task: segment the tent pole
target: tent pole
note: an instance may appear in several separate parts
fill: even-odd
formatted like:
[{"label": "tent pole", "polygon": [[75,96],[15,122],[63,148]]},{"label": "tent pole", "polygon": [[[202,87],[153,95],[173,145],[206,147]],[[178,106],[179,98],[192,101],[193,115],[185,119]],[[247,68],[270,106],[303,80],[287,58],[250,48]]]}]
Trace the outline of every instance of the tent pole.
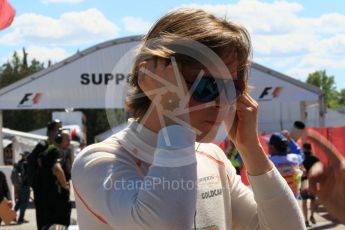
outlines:
[{"label": "tent pole", "polygon": [[306,121],[306,117],[307,119],[306,114],[306,103],[303,101],[301,101],[300,104],[300,120],[305,123]]},{"label": "tent pole", "polygon": [[282,131],[284,129],[283,118],[283,113],[282,109],[283,111],[282,104],[283,103],[279,102],[279,107],[280,115],[280,119],[279,124],[280,122],[280,130]]},{"label": "tent pole", "polygon": [[323,91],[321,95],[319,95],[319,103],[320,101],[319,108],[319,127],[325,127],[325,116],[327,112],[327,108],[325,104],[324,98],[324,94]]},{"label": "tent pole", "polygon": [[2,110],[0,110],[0,165],[4,165],[4,161],[3,146],[3,131],[2,133],[3,127],[3,119]]}]

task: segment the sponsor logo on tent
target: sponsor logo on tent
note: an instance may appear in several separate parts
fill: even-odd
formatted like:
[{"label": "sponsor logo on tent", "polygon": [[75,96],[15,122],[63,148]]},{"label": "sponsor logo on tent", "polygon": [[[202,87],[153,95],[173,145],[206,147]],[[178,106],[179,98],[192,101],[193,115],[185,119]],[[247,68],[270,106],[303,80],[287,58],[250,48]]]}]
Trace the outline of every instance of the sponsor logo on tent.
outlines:
[{"label": "sponsor logo on tent", "polygon": [[39,93],[25,93],[24,95],[19,102],[18,107],[32,107],[34,105],[39,103],[43,94],[44,93],[37,92]]},{"label": "sponsor logo on tent", "polygon": [[279,86],[277,87],[265,87],[261,93],[258,99],[260,101],[266,101],[273,100],[275,98],[279,97],[280,94],[283,89],[284,88]]},{"label": "sponsor logo on tent", "polygon": [[80,76],[80,83],[83,85],[108,85],[108,83],[114,82],[117,85],[124,81],[128,82],[128,79],[129,75],[126,76],[126,74],[120,73],[82,73]]}]

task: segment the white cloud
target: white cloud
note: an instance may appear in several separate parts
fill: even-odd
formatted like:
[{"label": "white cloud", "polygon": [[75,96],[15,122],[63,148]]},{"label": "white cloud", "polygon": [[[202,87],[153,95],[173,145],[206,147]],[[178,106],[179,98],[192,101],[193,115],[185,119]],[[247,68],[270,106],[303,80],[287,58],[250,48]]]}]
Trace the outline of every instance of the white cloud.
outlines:
[{"label": "white cloud", "polygon": [[306,35],[304,36],[301,34],[296,33],[294,34],[286,34],[258,35],[254,36],[252,41],[254,49],[254,53],[255,53],[261,56],[279,56],[282,58],[288,56],[293,56],[300,55],[309,51],[310,49],[311,43],[306,43],[305,40],[308,39],[312,42],[313,38]]},{"label": "white cloud", "polygon": [[315,51],[319,53],[321,55],[326,56],[330,54],[334,56],[336,56],[345,57],[345,32],[344,34],[340,34],[332,36],[333,37],[325,38],[323,39],[318,42],[317,47],[315,47]]},{"label": "white cloud", "polygon": [[298,61],[300,62],[296,64],[296,65],[288,70],[288,72],[294,73],[294,76],[299,77],[304,77],[308,75],[308,73],[309,73],[320,70],[327,70],[327,68],[344,68],[345,66],[345,56],[344,56],[337,58],[322,57],[316,55],[310,54],[312,55],[306,55]]},{"label": "white cloud", "polygon": [[118,31],[118,27],[110,21],[97,9],[89,9],[89,10],[78,12],[72,12],[64,13],[57,19],[41,15],[30,13],[21,15],[16,18],[12,26],[14,30],[0,37],[0,44],[11,45],[15,45],[20,44],[24,46],[40,44],[43,45],[70,45],[90,43],[90,44],[102,41],[116,37]]},{"label": "white cloud", "polygon": [[[28,60],[30,61],[34,59],[38,60],[38,61],[46,63],[50,60],[53,64],[60,61],[72,55],[65,50],[65,49],[57,47],[52,48],[40,46],[30,46],[25,48],[26,53],[28,53]],[[5,60],[2,62],[5,62],[12,59],[13,53],[12,51],[11,53],[6,56],[8,57],[4,57],[1,59]],[[17,49],[16,51],[18,55],[18,56],[22,58],[23,54],[23,50],[21,49]]]},{"label": "white cloud", "polygon": [[266,3],[255,0],[242,0],[235,4],[221,5],[223,4],[216,5],[204,4],[206,5],[192,4],[186,4],[181,7],[198,7],[218,16],[224,18],[224,17],[239,23],[243,24],[252,33],[278,33],[283,32],[289,30],[292,26],[286,21],[294,20],[294,13],[295,13],[303,9],[302,5],[295,3],[290,3],[282,1],[275,2],[271,3]]},{"label": "white cloud", "polygon": [[334,33],[345,32],[345,15],[342,15],[338,13],[333,13],[329,14],[323,15],[318,19],[313,20],[315,21],[314,25],[316,30],[321,32],[328,33]]},{"label": "white cloud", "polygon": [[54,3],[62,3],[75,4],[83,2],[85,0],[42,0],[41,2],[45,4]]},{"label": "white cloud", "polygon": [[68,53],[65,49],[61,48],[51,48],[36,46],[31,46],[26,49],[26,50],[29,55],[29,59],[31,57],[36,59],[42,62],[47,62],[48,60],[52,61],[52,63],[58,62],[70,56],[71,54]]},{"label": "white cloud", "polygon": [[140,18],[130,16],[126,16],[128,17],[123,18],[124,26],[125,26],[125,30],[131,32],[136,33],[140,33],[142,34],[147,32],[151,26],[151,23],[144,20]]},{"label": "white cloud", "polygon": [[312,67],[306,67],[302,68],[298,67],[294,67],[292,68],[287,70],[286,73],[287,75],[298,79],[304,82],[305,82],[309,74],[322,69],[318,68],[316,69]]},{"label": "white cloud", "polygon": [[322,69],[342,68],[345,72],[345,14],[333,13],[324,14],[319,17],[308,17],[302,16],[303,6],[297,2],[275,1],[271,3],[263,2],[256,0],[241,0],[234,4],[213,5],[207,4],[193,4],[181,5],[185,7],[198,7],[218,16],[227,18],[243,25],[248,29],[252,38],[254,56],[254,60],[261,64],[266,65],[279,71],[297,78],[304,80],[309,73]]},{"label": "white cloud", "polygon": [[303,6],[297,3],[292,3],[281,1],[270,3],[266,3],[255,0],[242,0],[235,4],[221,5],[198,5],[194,4],[188,5],[182,5],[188,7],[199,7],[207,11],[220,17],[226,18],[240,24],[244,25],[248,30],[252,38],[254,53],[258,53],[258,56],[275,56],[286,55],[288,56],[299,55],[304,52],[308,51],[310,43],[306,43],[306,39],[314,39],[314,35],[307,32],[311,29],[306,30],[305,19],[298,18],[296,14],[303,9]]}]

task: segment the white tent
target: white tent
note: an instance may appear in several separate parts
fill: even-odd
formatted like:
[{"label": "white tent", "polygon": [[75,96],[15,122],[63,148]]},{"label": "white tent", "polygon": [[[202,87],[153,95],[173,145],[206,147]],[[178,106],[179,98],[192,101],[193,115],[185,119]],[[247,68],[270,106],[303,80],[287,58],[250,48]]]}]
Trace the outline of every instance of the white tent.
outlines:
[{"label": "white tent", "polygon": [[[99,44],[76,54],[50,67],[0,90],[0,130],[2,126],[2,119],[1,110],[16,109],[39,109],[94,108],[123,108],[123,103],[126,93],[126,80],[133,63],[134,49],[140,44],[141,36],[135,36],[112,40]],[[261,131],[266,132],[290,126],[294,120],[307,120],[304,110],[310,104],[320,103],[320,111],[317,126],[322,125],[323,114],[322,95],[321,91],[289,77],[260,65],[252,63],[249,81],[250,85],[255,86],[251,94],[260,104],[259,126]],[[2,156],[0,152],[0,165],[2,161]],[[0,140],[2,138],[0,131]]]},{"label": "white tent", "polygon": [[13,154],[13,162],[17,162],[20,158],[20,153],[26,151],[32,151],[32,150],[40,140],[46,140],[47,138],[46,136],[33,134],[28,133],[9,129],[3,127],[2,131],[4,139],[5,140],[11,140],[12,144]]},{"label": "white tent", "polygon": [[[36,73],[11,85],[0,90],[0,140],[2,139],[2,110],[41,109],[91,108],[123,108],[124,89],[126,84],[126,80],[131,67],[134,54],[134,49],[140,42],[142,36],[134,36],[132,37],[122,38],[113,40],[99,44],[76,54],[46,69]],[[0,165],[3,163],[2,142],[0,141]],[[107,87],[109,94],[109,100],[106,100]]]},{"label": "white tent", "polygon": [[[321,90],[316,87],[312,86],[290,77],[255,63],[252,63],[251,70],[249,77],[249,84],[253,86],[251,94],[259,103],[259,130],[264,133],[269,133],[286,129],[290,130],[293,124],[296,120],[300,120],[304,122],[309,126],[319,127],[320,126],[324,126],[324,118],[325,108],[323,104],[323,95]],[[313,116],[308,116],[307,109],[312,106],[318,108],[317,114]]]},{"label": "white tent", "polygon": [[[344,112],[330,109],[327,109],[327,112],[325,118],[325,127],[338,127],[345,126],[345,114]],[[309,118],[311,118],[307,120],[315,124],[316,122],[316,120],[315,120],[319,112],[319,108],[318,108],[317,104],[313,104],[315,105],[311,105],[306,111]]]},{"label": "white tent", "polygon": [[[3,128],[2,130],[4,141],[8,143],[9,139],[10,140],[12,144],[13,154],[13,162],[17,162],[20,158],[20,152],[29,151],[30,153],[40,140],[46,140],[48,136],[24,132],[13,130],[7,128]],[[71,145],[70,147],[73,153],[79,146],[79,142],[71,141]]]},{"label": "white tent", "polygon": [[[78,53],[46,69],[41,71],[0,90],[0,110],[13,109],[48,109],[63,108],[121,108],[123,105],[123,92],[127,77],[131,67],[134,54],[133,50],[139,43],[141,37],[129,37],[106,42],[95,46]],[[107,87],[112,88],[116,91],[115,98],[112,100],[114,104],[107,104],[105,99]]]}]

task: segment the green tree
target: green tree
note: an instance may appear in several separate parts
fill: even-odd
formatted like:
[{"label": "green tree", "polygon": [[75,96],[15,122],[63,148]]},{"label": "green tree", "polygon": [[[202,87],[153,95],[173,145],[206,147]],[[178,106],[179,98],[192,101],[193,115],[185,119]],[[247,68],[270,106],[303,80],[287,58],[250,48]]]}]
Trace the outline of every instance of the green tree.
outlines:
[{"label": "green tree", "polygon": [[94,142],[94,138],[95,136],[104,132],[110,129],[110,128],[120,124],[124,122],[126,122],[126,114],[124,110],[122,109],[109,110],[99,109],[94,109],[90,110],[88,109],[84,109],[80,111],[82,111],[86,117],[87,137],[87,143],[89,144]]},{"label": "green tree", "polygon": [[345,89],[344,89],[340,90],[340,91],[338,95],[338,102],[341,107],[345,107]]},{"label": "green tree", "polygon": [[26,77],[45,68],[43,63],[40,62],[35,59],[32,59],[30,65],[28,62],[28,54],[24,48],[23,47],[22,54],[22,58],[20,58],[17,52],[14,52],[10,60],[9,60],[4,64],[0,67],[0,88],[2,88]]},{"label": "green tree", "polygon": [[322,90],[324,94],[324,98],[326,106],[330,108],[335,108],[339,107],[338,98],[338,93],[336,90],[335,81],[333,76],[329,76],[327,75],[325,70],[321,71],[317,71],[310,74],[309,74],[306,82],[311,85],[313,85],[317,87]]}]

